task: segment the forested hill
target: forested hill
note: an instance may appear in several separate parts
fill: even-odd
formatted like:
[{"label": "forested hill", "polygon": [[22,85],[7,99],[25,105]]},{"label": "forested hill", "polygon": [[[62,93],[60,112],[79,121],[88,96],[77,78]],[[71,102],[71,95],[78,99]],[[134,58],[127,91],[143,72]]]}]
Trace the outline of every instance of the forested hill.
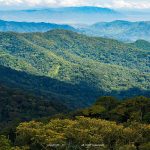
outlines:
[{"label": "forested hill", "polygon": [[146,21],[132,22],[121,20],[115,20],[117,21],[109,22],[100,22],[87,27],[83,27],[81,30],[85,33],[89,35],[101,37],[106,37],[120,40],[129,42],[131,41],[135,41],[140,39],[150,41],[150,21]]},{"label": "forested hill", "polygon": [[38,23],[30,22],[22,22],[8,21],[0,20],[0,31],[4,31],[4,32],[8,31],[19,32],[44,32],[54,29],[63,29],[75,31],[76,30],[72,27],[71,26],[62,24],[62,25],[51,23],[46,23],[42,22]]},{"label": "forested hill", "polygon": [[28,91],[24,89],[25,90],[22,90],[19,88],[10,87],[2,84],[1,82],[0,85],[0,129],[0,133],[3,132],[5,132],[5,128],[8,128],[21,122],[22,121],[27,121],[43,117],[49,117],[53,115],[61,113],[65,113],[69,111],[69,109],[61,102],[56,101],[54,97],[48,98],[47,99],[41,96],[35,96],[35,94]]},{"label": "forested hill", "polygon": [[150,51],[150,42],[143,40],[137,40],[137,41],[131,44],[131,45],[135,45],[134,46],[144,50]]},{"label": "forested hill", "polygon": [[[53,30],[43,33],[24,33],[0,32],[0,64],[3,66],[10,67],[13,69],[27,72],[34,75],[43,76],[49,77],[58,81],[62,81],[64,83],[69,84],[69,87],[73,87],[77,85],[78,93],[77,91],[76,96],[89,102],[92,102],[98,95],[109,94],[117,96],[121,98],[129,97],[140,93],[136,91],[145,91],[142,95],[149,92],[150,86],[150,77],[149,70],[150,72],[149,56],[150,52],[146,44],[146,49],[142,46],[136,44],[127,44],[114,40],[94,37],[90,37],[70,31],[62,30]],[[74,97],[73,90],[68,94]],[[122,91],[126,91],[126,94],[122,94]],[[87,93],[92,96],[86,97]],[[86,92],[91,90],[97,92]],[[143,46],[143,44],[145,43],[141,42]]]},{"label": "forested hill", "polygon": [[17,71],[6,67],[0,66],[0,85],[6,86],[6,87],[19,89],[28,93],[34,93],[35,95],[44,97],[46,99],[57,102],[58,103],[62,103],[71,110],[74,109],[81,107],[85,107],[91,103],[90,100],[99,96],[100,95],[104,94],[104,91],[99,91],[95,88],[91,87],[85,83],[76,84],[72,84],[57,80],[58,79],[53,79],[49,77],[39,76],[32,75],[25,72]]},{"label": "forested hill", "polygon": [[89,85],[85,82],[81,82],[78,84],[73,84],[60,81],[56,79],[53,79],[49,77],[39,76],[32,75],[24,72],[13,70],[9,68],[1,66],[0,67],[0,85],[8,87],[11,89],[12,88],[20,89],[22,91],[26,91],[26,93],[32,93],[40,97],[41,95],[44,99],[48,99],[50,101],[54,101],[58,103],[63,103],[64,106],[68,107],[69,110],[85,107],[90,105],[97,97],[106,95],[110,95],[115,96],[121,98],[144,95],[148,97],[150,97],[150,92],[147,90],[142,89],[138,88],[131,88],[127,90],[113,91],[109,92],[104,90],[105,89],[99,89],[93,86]]}]

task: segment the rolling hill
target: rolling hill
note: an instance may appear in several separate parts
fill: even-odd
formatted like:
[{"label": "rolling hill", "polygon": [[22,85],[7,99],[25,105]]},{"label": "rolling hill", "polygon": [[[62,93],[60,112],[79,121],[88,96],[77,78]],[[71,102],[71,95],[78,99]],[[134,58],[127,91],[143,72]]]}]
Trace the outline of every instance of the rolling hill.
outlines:
[{"label": "rolling hill", "polygon": [[26,22],[20,22],[8,21],[0,20],[0,31],[4,31],[4,32],[8,31],[19,32],[44,32],[54,29],[62,29],[75,31],[76,30],[72,27],[68,25],[61,25],[49,23],[40,22],[42,23]]},{"label": "rolling hill", "polygon": [[116,20],[118,21],[108,22],[103,22],[97,23],[95,24],[82,29],[83,31],[83,33],[85,33],[89,35],[102,37],[106,37],[120,40],[125,41],[135,41],[141,39],[145,40],[150,41],[150,23],[149,21],[137,22],[132,22],[120,20]]},{"label": "rolling hill", "polygon": [[[33,75],[31,81],[35,79],[37,75],[38,76],[54,79],[60,82],[53,82],[51,84],[45,80],[44,85],[45,92],[52,91],[57,94],[65,95],[68,97],[74,98],[74,102],[80,99],[82,104],[75,103],[78,105],[88,105],[95,99],[99,96],[104,95],[114,95],[120,98],[123,98],[133,96],[137,94],[141,94],[144,95],[149,92],[150,86],[149,61],[149,57],[150,51],[141,48],[135,44],[127,44],[114,40],[94,37],[90,37],[76,33],[71,31],[61,30],[53,30],[43,33],[23,33],[1,32],[0,35],[0,65],[8,67],[20,71],[24,71]],[[40,79],[36,79],[35,83],[32,83],[34,87],[39,87],[39,90],[42,87],[40,83],[36,85],[39,80]],[[60,89],[59,87],[61,81],[63,86]],[[23,83],[27,83],[26,79]],[[4,78],[6,73],[4,73],[3,76]],[[13,77],[13,80],[18,78]],[[56,83],[59,85],[55,87]],[[8,78],[10,76],[8,73]],[[52,86],[54,88],[49,88]]]},{"label": "rolling hill", "polygon": [[[132,22],[119,20],[111,22],[104,22],[98,23],[91,25],[82,25],[78,24],[74,25],[57,24],[40,22],[41,23],[31,22],[22,22],[8,21],[0,20],[0,31],[5,32],[9,31],[16,32],[24,33],[29,32],[46,32],[55,29],[60,29],[72,31],[88,35],[89,36],[93,36],[102,37],[111,38],[127,42],[134,42],[137,40],[143,40],[150,41],[149,34],[150,36],[149,30],[150,32],[150,22]],[[99,8],[97,11],[99,12]]]}]

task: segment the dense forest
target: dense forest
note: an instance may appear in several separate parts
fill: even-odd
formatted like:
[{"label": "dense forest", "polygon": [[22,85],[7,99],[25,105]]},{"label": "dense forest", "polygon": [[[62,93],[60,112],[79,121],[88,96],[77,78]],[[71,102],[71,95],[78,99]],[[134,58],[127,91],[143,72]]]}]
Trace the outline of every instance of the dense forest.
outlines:
[{"label": "dense forest", "polygon": [[[53,79],[66,86],[62,88],[67,90],[60,93],[57,91],[61,91],[58,86],[51,88],[54,84],[46,84],[47,82],[40,84],[36,83],[32,77],[34,83],[31,84],[32,87],[38,85],[49,89],[53,89],[55,94],[61,94],[71,98],[76,98],[76,96],[81,100],[85,100],[87,104],[91,104],[98,96],[109,95],[115,96],[121,99],[138,95],[143,95],[148,96],[150,87],[149,82],[150,82],[149,67],[149,46],[148,42],[142,40],[139,42],[127,44],[114,40],[102,38],[90,37],[70,31],[62,30],[54,30],[44,33],[26,33],[22,34],[9,32],[0,32],[0,64],[18,71],[24,71],[30,74],[44,78],[44,81],[49,78]],[[11,76],[16,83],[18,83],[18,78]],[[26,83],[25,79],[21,80],[22,77],[19,77],[20,81]],[[71,90],[75,88],[77,90]],[[3,82],[7,80],[2,80]]]},{"label": "dense forest", "polygon": [[125,43],[110,39],[95,37],[91,37],[71,31],[61,30],[53,30],[46,32],[28,33],[0,32],[0,150],[78,150],[82,149],[101,150],[149,150],[150,144],[150,63],[149,59],[150,49],[150,43],[143,40],[139,40],[133,43]]},{"label": "dense forest", "polygon": [[31,93],[18,89],[10,88],[5,86],[0,85],[0,133],[4,132],[12,126],[17,125],[19,122],[24,121],[28,121],[37,118],[46,117],[65,112],[69,112],[69,107],[66,106],[62,103],[64,102],[59,102],[53,97],[46,99],[44,97],[40,96],[35,96],[35,94]]},{"label": "dense forest", "polygon": [[150,143],[150,99],[145,97],[136,97],[122,101],[119,100],[113,97],[107,97],[101,97],[91,106],[87,108],[65,114],[56,115],[52,117],[46,117],[38,119],[38,118],[29,122],[25,122],[21,123],[17,127],[12,130],[9,129],[5,134],[0,136],[0,150],[40,150],[45,149],[50,150],[62,149],[70,150],[89,149],[96,150],[94,149],[109,150],[149,150]]}]

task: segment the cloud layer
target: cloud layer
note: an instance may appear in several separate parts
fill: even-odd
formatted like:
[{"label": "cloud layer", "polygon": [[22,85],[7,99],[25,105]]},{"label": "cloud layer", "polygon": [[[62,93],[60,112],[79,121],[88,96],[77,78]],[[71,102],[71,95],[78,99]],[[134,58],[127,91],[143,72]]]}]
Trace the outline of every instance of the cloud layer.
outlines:
[{"label": "cloud layer", "polygon": [[143,9],[150,8],[150,0],[0,0],[0,8],[19,8],[24,8],[47,7],[53,7],[70,6],[98,6],[102,7],[117,8],[141,8]]}]

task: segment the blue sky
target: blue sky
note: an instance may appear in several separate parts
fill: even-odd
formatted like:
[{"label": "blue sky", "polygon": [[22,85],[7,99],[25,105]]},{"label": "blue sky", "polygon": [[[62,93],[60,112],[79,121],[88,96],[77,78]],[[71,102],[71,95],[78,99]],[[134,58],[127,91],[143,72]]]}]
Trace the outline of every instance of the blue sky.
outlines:
[{"label": "blue sky", "polygon": [[28,8],[26,9],[33,8],[49,7],[74,6],[97,6],[101,7],[116,8],[120,8],[141,9],[150,9],[150,0],[0,0],[0,9],[23,9]]}]

